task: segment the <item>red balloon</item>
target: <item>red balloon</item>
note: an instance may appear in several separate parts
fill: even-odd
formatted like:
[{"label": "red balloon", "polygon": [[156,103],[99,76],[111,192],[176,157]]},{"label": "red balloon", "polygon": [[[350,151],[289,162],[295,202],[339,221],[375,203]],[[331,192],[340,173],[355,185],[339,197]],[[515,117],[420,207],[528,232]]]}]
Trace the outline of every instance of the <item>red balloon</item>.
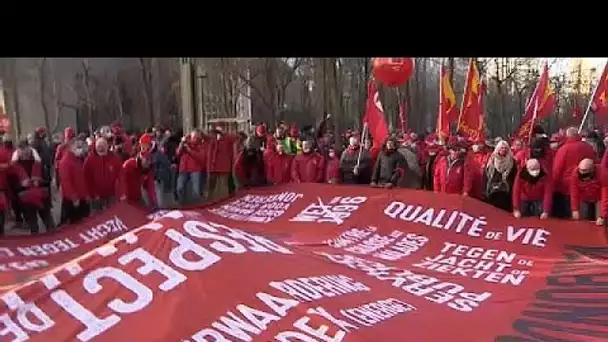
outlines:
[{"label": "red balloon", "polygon": [[372,63],[373,67],[373,71],[375,78],[387,86],[394,87],[404,84],[410,77],[412,73],[414,65],[414,61],[413,58],[403,57],[393,57],[391,58],[383,57],[381,58],[374,58]]}]

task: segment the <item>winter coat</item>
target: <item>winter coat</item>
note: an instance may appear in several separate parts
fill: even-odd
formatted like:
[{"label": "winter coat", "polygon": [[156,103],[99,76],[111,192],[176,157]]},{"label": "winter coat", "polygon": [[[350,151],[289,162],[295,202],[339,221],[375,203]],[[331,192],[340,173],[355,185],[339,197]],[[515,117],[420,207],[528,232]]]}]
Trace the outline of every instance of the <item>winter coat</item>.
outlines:
[{"label": "winter coat", "polygon": [[59,175],[61,179],[60,186],[62,198],[73,202],[79,200],[85,200],[90,196],[86,182],[83,160],[77,157],[70,151],[68,151],[59,164]]},{"label": "winter coat", "polygon": [[239,185],[243,187],[261,186],[266,184],[266,178],[264,166],[264,162],[262,152],[257,149],[245,149],[239,153],[236,159],[234,174]]},{"label": "winter coat", "polygon": [[269,152],[265,151],[264,156],[265,162],[266,178],[270,184],[280,184],[289,183],[291,180],[291,166],[294,156],[289,154],[279,154],[268,149]]},{"label": "winter coat", "polygon": [[577,169],[581,159],[589,158],[597,162],[597,157],[596,153],[590,145],[580,140],[580,138],[568,138],[562,147],[558,149],[555,155],[552,174],[554,181],[554,191],[567,195],[570,195],[570,182],[573,171]]},{"label": "winter coat", "polygon": [[598,173],[599,167],[596,166],[596,168],[592,178],[587,180],[583,180],[579,177],[578,168],[575,168],[572,172],[570,178],[570,202],[572,211],[579,211],[580,202],[588,202],[595,203],[601,201],[602,187],[599,172]]},{"label": "winter coat", "polygon": [[208,139],[207,148],[207,172],[212,173],[224,174],[228,175],[232,173],[236,138],[235,136],[225,135],[218,140],[215,136]]},{"label": "winter coat", "polygon": [[340,160],[336,157],[330,158],[332,157],[328,157],[326,161],[325,179],[325,183],[330,183],[335,184],[340,183],[341,176],[340,173]]},{"label": "winter coat", "polygon": [[[542,168],[548,173],[552,173],[553,169],[553,165],[554,153],[550,148],[546,148],[542,156],[540,157],[536,157],[535,159],[539,160]],[[526,147],[519,151],[514,157],[517,163],[519,168],[524,168],[528,160],[532,158],[530,147]]]},{"label": "winter coat", "polygon": [[[354,147],[350,146],[345,150],[343,151],[339,162],[339,166],[342,182],[345,184],[368,184],[371,176],[373,164],[369,152],[361,147]],[[353,171],[359,159],[358,175],[354,175]],[[359,154],[361,154],[361,158],[359,158]]]},{"label": "winter coat", "polygon": [[502,173],[495,171],[490,179],[487,166],[484,173],[485,197],[488,203],[498,208],[511,212],[512,210],[512,197],[514,181],[517,175],[517,162],[514,160],[512,168],[506,172],[508,173],[505,179]]},{"label": "winter coat", "polygon": [[0,147],[0,210],[4,210],[8,207],[9,191],[10,193],[9,184],[10,175],[13,170],[13,166],[11,165],[12,151],[9,149],[4,147]]},{"label": "winter coat", "polygon": [[468,155],[465,162],[468,175],[465,179],[464,190],[472,197],[481,200],[484,198],[484,172],[490,154],[484,151],[474,152]]},{"label": "winter coat", "polygon": [[402,188],[419,189],[422,187],[422,172],[418,160],[418,154],[407,147],[398,148],[398,152],[402,154],[406,162],[404,170],[404,175],[399,179],[398,186]]},{"label": "winter coat", "polygon": [[458,158],[454,160],[451,160],[447,157],[442,157],[437,163],[435,168],[433,180],[434,182],[434,191],[437,192],[451,194],[462,194],[465,190],[465,184],[471,184],[470,180],[466,180],[471,176],[465,164],[465,160],[462,158]]},{"label": "winter coat", "polygon": [[122,164],[121,157],[109,150],[105,156],[101,156],[95,152],[92,153],[87,156],[84,163],[84,170],[86,182],[88,188],[88,192],[92,198],[108,198],[117,197],[119,182],[121,176]]},{"label": "winter coat", "polygon": [[403,155],[395,150],[396,151],[382,151],[379,155],[373,170],[371,182],[378,184],[384,184],[389,183],[396,186],[400,179],[405,173],[407,163]]},{"label": "winter coat", "polygon": [[32,146],[37,152],[41,159],[42,177],[46,184],[50,184],[52,177],[52,172],[53,161],[52,150],[49,144],[46,140],[36,136],[33,142]]},{"label": "winter coat", "polygon": [[177,155],[179,159],[179,167],[178,169],[179,173],[206,172],[207,170],[207,149],[204,143],[198,142],[188,141],[179,145],[177,149]]},{"label": "winter coat", "polygon": [[514,210],[520,210],[521,202],[524,201],[542,201],[543,212],[547,213],[551,212],[553,192],[553,181],[550,174],[541,167],[541,171],[538,177],[532,177],[524,166],[518,173],[515,179],[513,187],[512,203]]},{"label": "winter coat", "polygon": [[152,202],[152,207],[156,206],[156,195],[154,179],[154,169],[152,165],[146,168],[142,167],[140,160],[136,157],[132,157],[122,164],[121,183],[120,185],[121,193],[128,201],[137,202],[141,201],[142,197],[142,189],[146,192],[148,197]]},{"label": "winter coat", "polygon": [[310,152],[308,153],[301,153],[295,156],[292,162],[291,173],[291,178],[293,182],[300,183],[323,183],[325,176],[325,161],[321,154],[314,152]]}]

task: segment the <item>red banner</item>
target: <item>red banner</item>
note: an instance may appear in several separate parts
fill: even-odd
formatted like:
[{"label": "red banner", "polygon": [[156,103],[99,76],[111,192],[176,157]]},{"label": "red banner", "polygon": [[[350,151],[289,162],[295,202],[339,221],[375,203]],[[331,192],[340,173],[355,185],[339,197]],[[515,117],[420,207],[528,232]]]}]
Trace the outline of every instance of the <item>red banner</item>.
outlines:
[{"label": "red banner", "polygon": [[128,231],[145,223],[151,218],[141,208],[125,203],[118,203],[101,213],[90,218],[76,226],[65,226],[58,232],[53,235],[23,236],[5,237],[0,240],[0,288],[8,289],[13,286],[30,280],[50,269],[70,261],[95,248],[104,244]]},{"label": "red banner", "polygon": [[318,184],[292,184],[258,189],[196,212],[173,211],[106,244],[38,276],[35,280],[4,291],[0,297],[1,313],[0,341],[322,341],[605,341],[608,337],[604,316],[608,310],[605,300],[608,250],[604,230],[589,223],[548,220],[515,220],[511,215],[470,198],[408,190],[390,190]]}]

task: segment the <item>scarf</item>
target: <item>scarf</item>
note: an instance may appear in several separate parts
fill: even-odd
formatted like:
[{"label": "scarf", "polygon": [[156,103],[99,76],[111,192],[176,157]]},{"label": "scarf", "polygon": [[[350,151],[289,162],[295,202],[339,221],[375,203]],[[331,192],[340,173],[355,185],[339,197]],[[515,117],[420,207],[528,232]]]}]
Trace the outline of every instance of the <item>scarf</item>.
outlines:
[{"label": "scarf", "polygon": [[510,173],[513,167],[514,163],[513,157],[510,153],[505,156],[500,156],[496,153],[493,153],[490,158],[487,165],[486,171],[488,176],[488,180],[492,180],[496,171],[502,176],[502,180],[506,180]]}]

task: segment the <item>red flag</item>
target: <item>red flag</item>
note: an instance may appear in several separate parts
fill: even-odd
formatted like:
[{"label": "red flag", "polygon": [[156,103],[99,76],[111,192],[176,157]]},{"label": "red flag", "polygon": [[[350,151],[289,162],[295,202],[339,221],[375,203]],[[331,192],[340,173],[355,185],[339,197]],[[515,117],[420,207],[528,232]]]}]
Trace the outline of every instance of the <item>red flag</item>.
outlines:
[{"label": "red flag", "polygon": [[604,68],[603,72],[599,80],[593,97],[591,101],[591,108],[597,116],[595,117],[602,116],[608,114],[608,62]]},{"label": "red flag", "polygon": [[399,105],[399,115],[401,128],[401,132],[405,133],[406,132],[407,122],[406,107],[406,103],[404,99]]},{"label": "red flag", "polygon": [[530,137],[531,130],[537,120],[542,120],[551,114],[555,103],[555,94],[550,84],[549,80],[547,63],[546,62],[536,87],[526,106],[526,111],[521,123],[519,130],[516,136],[520,139],[527,141]]},{"label": "red flag", "polygon": [[474,59],[471,57],[469,64],[462,105],[458,125],[458,131],[473,140],[476,140],[480,135],[481,131],[483,128],[483,121],[481,109],[479,105],[481,89],[481,79]]},{"label": "red flag", "polygon": [[481,82],[479,99],[480,117],[480,123],[478,133],[478,139],[485,140],[485,132],[484,121],[485,123],[484,111],[485,107],[484,106],[485,95],[487,94],[487,87],[486,83],[483,81]]},{"label": "red flag", "polygon": [[388,127],[385,120],[384,111],[379,96],[376,84],[373,80],[370,80],[368,84],[368,94],[366,106],[366,111],[363,118],[363,123],[367,125],[369,133],[372,135],[373,141],[373,147],[381,148],[389,134]]},{"label": "red flag", "polygon": [[450,124],[458,119],[458,109],[456,103],[456,98],[452,87],[450,83],[450,78],[443,65],[442,65],[440,69],[439,100],[439,109],[437,121],[437,126],[436,130],[437,134],[442,134],[445,136],[449,135]]}]

